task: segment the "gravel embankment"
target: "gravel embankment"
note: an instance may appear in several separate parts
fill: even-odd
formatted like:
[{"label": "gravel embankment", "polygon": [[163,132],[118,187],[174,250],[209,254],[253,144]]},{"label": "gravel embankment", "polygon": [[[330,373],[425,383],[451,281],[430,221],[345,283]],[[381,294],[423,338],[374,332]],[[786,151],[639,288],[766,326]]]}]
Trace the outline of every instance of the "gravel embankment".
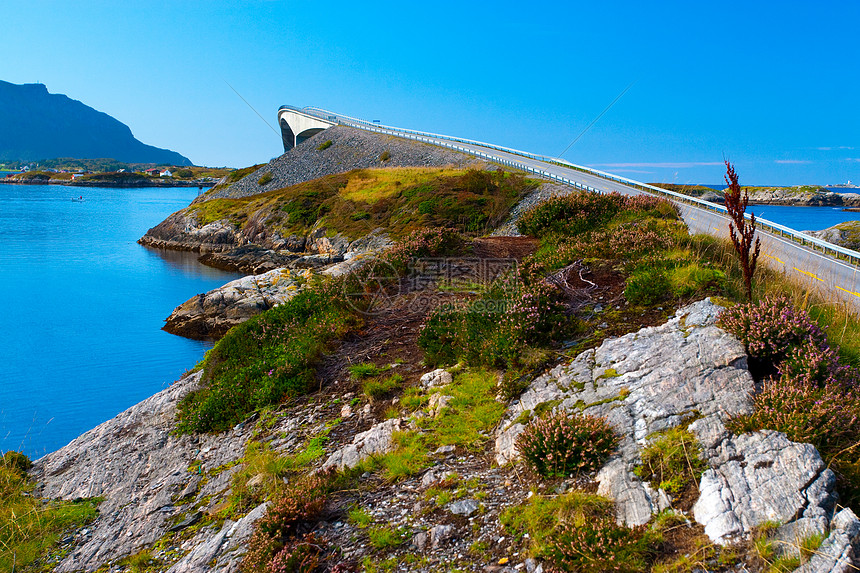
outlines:
[{"label": "gravel embankment", "polygon": [[[458,152],[427,144],[343,126],[335,126],[316,135],[237,182],[227,187],[211,191],[198,198],[194,202],[223,197],[238,198],[274,190],[325,176],[362,168],[397,167],[439,167],[452,165],[457,167],[480,166],[485,163],[474,157]],[[263,186],[257,182],[267,173],[271,173],[272,179]],[[380,156],[387,151],[391,157],[386,161],[381,161]],[[325,149],[318,148],[327,141],[333,142]]]}]

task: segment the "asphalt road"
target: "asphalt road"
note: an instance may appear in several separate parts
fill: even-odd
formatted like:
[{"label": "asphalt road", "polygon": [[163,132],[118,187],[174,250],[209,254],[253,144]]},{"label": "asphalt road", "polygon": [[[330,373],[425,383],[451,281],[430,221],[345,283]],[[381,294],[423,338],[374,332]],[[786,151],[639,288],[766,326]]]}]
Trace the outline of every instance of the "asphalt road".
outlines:
[{"label": "asphalt road", "polygon": [[[757,234],[761,239],[761,256],[759,261],[773,269],[784,273],[798,282],[819,291],[830,300],[845,302],[856,313],[860,313],[860,287],[857,267],[784,238],[760,230]],[[634,195],[643,194],[641,190],[591,174],[515,154],[476,145],[423,136],[419,137],[393,129],[375,128],[371,130],[418,140],[445,147],[452,147],[468,153],[525,166],[576,182],[582,185],[604,192],[616,191],[623,194]],[[682,202],[677,202],[681,215],[691,233],[705,233],[728,239],[728,217]],[[364,130],[369,127],[359,124],[351,124]]]}]

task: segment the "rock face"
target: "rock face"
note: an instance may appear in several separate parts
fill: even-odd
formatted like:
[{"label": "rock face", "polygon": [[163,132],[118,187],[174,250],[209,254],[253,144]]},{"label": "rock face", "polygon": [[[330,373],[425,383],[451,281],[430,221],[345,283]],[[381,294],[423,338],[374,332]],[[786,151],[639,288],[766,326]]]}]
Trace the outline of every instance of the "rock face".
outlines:
[{"label": "rock face", "polygon": [[646,328],[620,338],[605,341],[599,348],[582,353],[573,362],[558,367],[533,382],[510,411],[496,442],[496,460],[501,465],[518,457],[514,441],[526,426],[515,422],[523,413],[546,407],[569,412],[578,411],[597,416],[605,416],[621,437],[619,451],[598,474],[599,493],[617,501],[617,519],[630,525],[639,525],[649,521],[652,513],[661,509],[660,496],[635,477],[631,470],[639,461],[640,448],[650,434],[678,425],[683,419],[695,416],[718,417],[746,412],[751,409],[754,383],[746,367],[746,353],[740,343],[713,324],[720,308],[707,299],[678,311],[675,317],[662,326]]},{"label": "rock face", "polygon": [[672,505],[668,496],[638,479],[632,470],[641,460],[640,453],[651,433],[664,430],[696,417],[689,427],[699,441],[709,467],[699,485],[700,496],[693,509],[693,515],[714,542],[725,544],[740,538],[768,520],[780,523],[774,538],[788,541],[830,531],[833,560],[838,560],[860,531],[860,521],[855,532],[851,519],[830,523],[836,499],[834,491],[835,478],[812,445],[791,443],[783,434],[769,430],[731,437],[722,423],[727,417],[751,411],[755,385],[747,369],[743,345],[713,324],[720,309],[707,299],[679,310],[667,324],[613,339],[536,379],[511,407],[496,439],[496,460],[501,465],[517,458],[516,438],[525,428],[523,418],[536,410],[579,411],[606,418],[622,439],[618,451],[597,474],[598,493],[615,500],[617,521],[631,525],[647,524],[653,514]]},{"label": "rock face", "polygon": [[332,453],[323,465],[322,469],[334,468],[341,470],[348,468],[353,468],[365,459],[373,455],[378,455],[386,453],[393,448],[392,434],[396,431],[403,429],[403,419],[395,418],[375,425],[367,431],[356,434],[352,443]]},{"label": "rock face", "polygon": [[285,302],[300,292],[301,284],[311,278],[311,270],[294,271],[284,268],[274,270],[258,275],[244,277],[231,282],[217,289],[195,296],[176,308],[166,320],[165,330],[174,334],[197,339],[218,338],[224,335],[229,329],[255,315]]},{"label": "rock face", "polygon": [[[232,470],[216,471],[221,467],[240,458],[252,428],[242,428],[220,435],[172,436],[177,402],[199,384],[200,372],[185,377],[168,388],[84,434],[63,448],[36,461],[33,472],[43,496],[70,500],[80,497],[104,497],[99,509],[101,515],[89,528],[91,532],[86,542],[74,549],[56,568],[57,572],[91,571],[110,560],[139,551],[162,537],[170,527],[188,517],[188,507],[178,503],[181,495],[202,499],[221,491],[229,485]],[[221,530],[226,531],[215,553],[222,554],[229,548],[242,546],[250,533],[247,526],[227,522]],[[211,477],[201,487],[199,473],[210,472]],[[216,534],[209,527],[199,533],[205,537]]]},{"label": "rock face", "polygon": [[807,231],[806,234],[810,235],[840,246],[855,250],[860,250],[860,221],[848,221],[820,231]]},{"label": "rock face", "polygon": [[789,441],[781,432],[763,431],[731,437],[718,427],[706,428],[700,419],[691,428],[707,451],[710,468],[703,474],[700,485],[700,496],[693,508],[695,520],[704,525],[706,534],[717,543],[727,544],[751,532],[754,527],[768,521],[782,524],[776,536],[793,539],[826,532],[830,514],[836,501],[834,492],[835,476],[825,465],[816,449],[811,444],[799,444]]}]

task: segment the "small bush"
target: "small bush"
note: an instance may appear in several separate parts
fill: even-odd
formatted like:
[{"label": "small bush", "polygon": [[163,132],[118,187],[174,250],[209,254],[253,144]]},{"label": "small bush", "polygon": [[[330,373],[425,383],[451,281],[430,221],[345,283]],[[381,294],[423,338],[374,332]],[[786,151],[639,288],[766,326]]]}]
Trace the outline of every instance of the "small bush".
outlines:
[{"label": "small bush", "polygon": [[656,554],[661,540],[659,535],[644,527],[628,528],[617,524],[613,516],[605,516],[600,518],[587,520],[574,524],[566,523],[548,540],[546,555],[563,571],[570,571],[580,573],[602,573],[608,571],[614,571],[634,573],[649,570],[648,563]]},{"label": "small bush", "polygon": [[5,452],[0,461],[5,468],[18,472],[23,478],[26,474],[32,466],[32,463],[28,457],[22,453],[10,450],[10,451]]},{"label": "small bush", "polygon": [[624,197],[617,193],[603,195],[585,192],[578,192],[562,197],[555,197],[543,202],[528,210],[521,216],[517,223],[518,230],[524,234],[540,237],[553,233],[571,236],[588,231],[608,222],[624,205]]},{"label": "small bush", "polygon": [[372,216],[366,211],[357,211],[350,215],[350,220],[355,221],[365,220],[370,218]]},{"label": "small bush", "polygon": [[755,358],[770,361],[777,365],[786,357],[792,347],[811,344],[821,349],[827,345],[825,336],[818,326],[814,323],[806,312],[796,309],[787,297],[767,297],[757,303],[740,304],[721,312],[718,325],[738,337],[745,346],[749,355]]},{"label": "small bush", "polygon": [[533,421],[517,439],[516,446],[530,468],[543,477],[563,477],[574,473],[594,471],[600,467],[614,450],[618,442],[618,438],[605,419],[579,414],[569,415],[560,413],[550,417]]},{"label": "small bush", "polygon": [[669,279],[666,273],[663,269],[655,268],[650,268],[636,272],[629,277],[623,294],[630,303],[640,305],[652,305],[668,298],[672,294]]},{"label": "small bush", "polygon": [[384,151],[380,154],[379,159],[382,162],[386,162],[390,160],[391,158],[391,153],[387,150],[385,151]]},{"label": "small bush", "polygon": [[333,144],[332,140],[327,140],[319,145],[317,148],[318,151],[323,151],[327,149],[333,145]]},{"label": "small bush", "polygon": [[260,177],[258,181],[258,185],[263,186],[271,182],[274,178],[273,174],[271,172],[267,172]]},{"label": "small bush", "polygon": [[648,444],[642,451],[642,464],[635,469],[635,474],[642,479],[651,482],[653,486],[663,489],[670,494],[675,495],[680,493],[691,484],[697,484],[702,474],[707,468],[707,464],[701,457],[701,448],[693,435],[687,429],[676,427],[652,436]]}]

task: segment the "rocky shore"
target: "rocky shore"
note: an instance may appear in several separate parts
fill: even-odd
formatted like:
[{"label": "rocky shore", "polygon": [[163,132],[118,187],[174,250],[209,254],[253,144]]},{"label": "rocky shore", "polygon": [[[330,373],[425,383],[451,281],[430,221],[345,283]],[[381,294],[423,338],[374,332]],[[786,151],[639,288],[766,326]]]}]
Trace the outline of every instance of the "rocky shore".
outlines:
[{"label": "rocky shore", "polygon": [[[534,493],[518,477],[514,437],[524,429],[523,420],[544,406],[560,411],[580,411],[605,416],[623,439],[618,452],[597,475],[598,493],[615,500],[618,521],[634,525],[651,522],[655,513],[679,502],[639,479],[632,471],[652,433],[687,423],[702,444],[708,468],[697,487],[699,494],[687,516],[690,527],[698,523],[713,542],[724,544],[747,538],[754,528],[777,521],[777,538],[786,540],[783,551],[790,555],[795,540],[815,533],[824,540],[802,572],[849,571],[860,541],[860,521],[850,510],[838,507],[833,475],[812,446],[793,443],[777,432],[763,431],[731,437],[722,425],[726,417],[749,410],[754,389],[742,345],[713,324],[720,307],[707,300],[679,310],[666,324],[607,341],[533,380],[521,397],[511,402],[495,437],[495,462],[458,448],[442,448],[433,454],[434,464],[422,474],[377,489],[360,503],[370,504],[372,520],[397,528],[407,539],[403,550],[424,560],[409,570],[434,571],[461,560],[477,542],[491,547],[489,561],[476,556],[470,569],[506,573],[543,570],[540,564],[519,554],[518,541],[506,535],[499,522],[503,510],[528,500]],[[349,406],[353,394],[342,394],[333,380],[314,400],[287,408],[260,425],[253,418],[219,435],[175,436],[172,431],[178,401],[199,383],[197,372],[85,434],[67,446],[37,461],[33,473],[44,496],[66,499],[103,496],[100,518],[68,540],[68,553],[54,568],[58,572],[91,571],[146,548],[157,547],[151,554],[169,572],[237,571],[255,522],[265,513],[266,503],[253,508],[238,519],[212,520],[224,506],[241,453],[252,435],[278,454],[297,453],[310,435],[324,431],[334,418],[342,419],[350,431],[333,433],[318,467],[353,467],[369,455],[381,455],[393,447],[393,433],[416,423],[407,419],[378,420],[369,407],[356,414]],[[342,549],[343,560],[358,562],[374,548],[358,542],[366,532],[337,511],[319,525],[316,533]],[[441,397],[415,416],[430,416],[441,407],[451,374],[440,369],[420,377],[423,391]],[[437,508],[427,493],[448,475],[456,475],[459,483],[474,484],[463,489],[463,497]]]}]

